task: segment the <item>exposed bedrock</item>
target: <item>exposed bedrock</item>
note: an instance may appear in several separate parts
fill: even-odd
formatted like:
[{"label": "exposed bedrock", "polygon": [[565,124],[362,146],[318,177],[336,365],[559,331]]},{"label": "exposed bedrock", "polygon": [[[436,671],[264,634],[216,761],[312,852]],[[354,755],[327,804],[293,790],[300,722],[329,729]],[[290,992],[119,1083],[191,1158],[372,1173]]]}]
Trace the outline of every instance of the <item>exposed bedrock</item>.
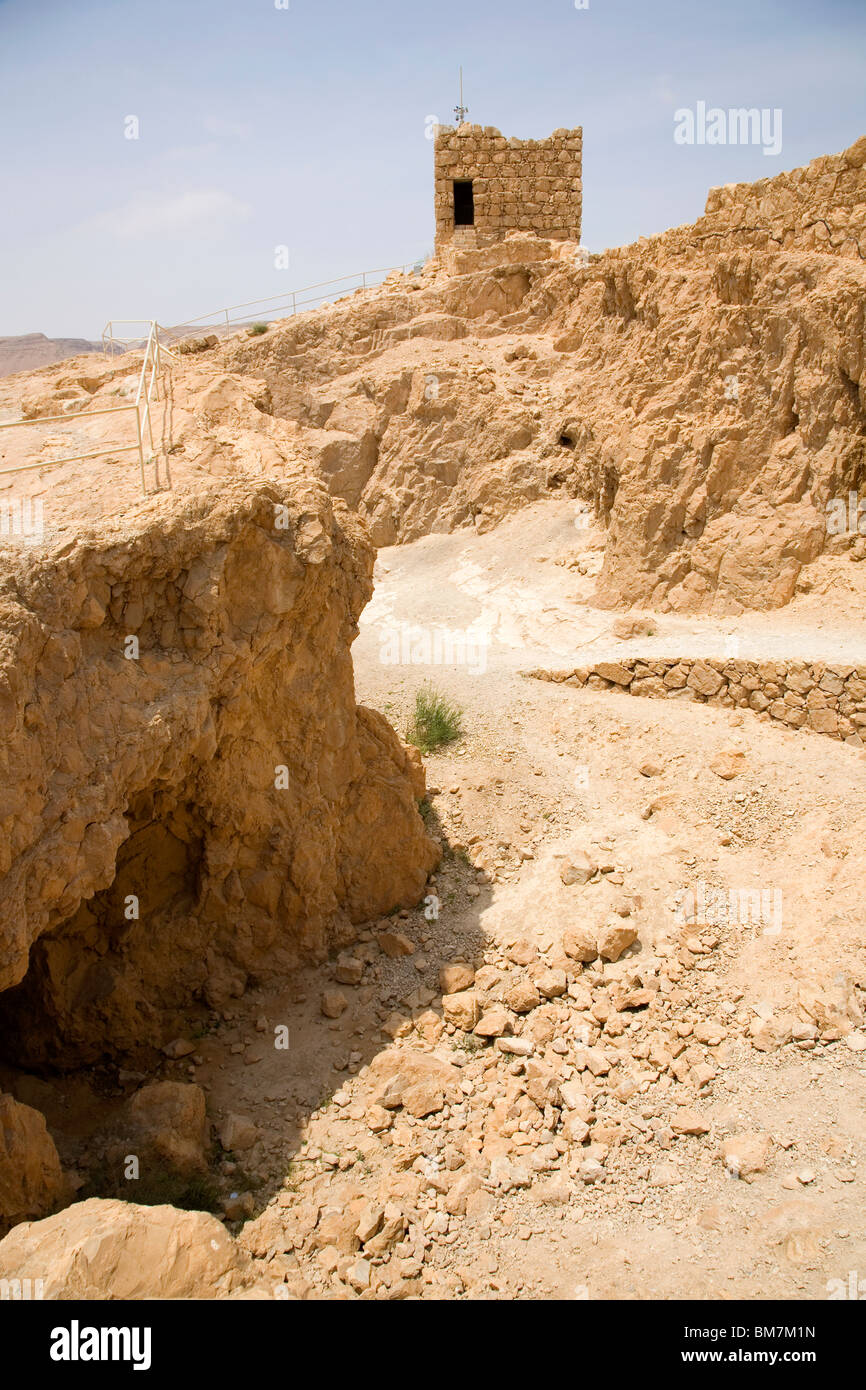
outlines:
[{"label": "exposed bedrock", "polygon": [[372,550],[358,523],[304,474],[291,472],[282,482],[239,479],[143,502],[118,523],[0,567],[0,990],[0,1045],[14,1061],[62,1068],[152,1050],[174,1037],[181,1011],[198,998],[217,1008],[243,989],[248,977],[260,978],[324,954],[373,914],[416,903],[439,854],[417,811],[424,775],[382,716],[355,704],[350,644],[372,587]]},{"label": "exposed bedrock", "polygon": [[829,544],[828,508],[862,489],[866,475],[866,377],[864,373],[866,270],[866,142],[865,136],[847,150],[759,182],[710,190],[703,218],[583,261],[570,246],[516,233],[499,245],[474,251],[453,250],[417,277],[395,276],[382,287],[298,318],[229,349],[230,367],[263,378],[277,418],[292,423],[294,443],[318,466],[330,489],[366,517],[378,546],[468,525],[482,531],[539,496],[570,495],[589,502],[608,533],[596,600],[605,607],[644,602],[664,610],[728,613],[780,607],[791,601],[800,573]]}]

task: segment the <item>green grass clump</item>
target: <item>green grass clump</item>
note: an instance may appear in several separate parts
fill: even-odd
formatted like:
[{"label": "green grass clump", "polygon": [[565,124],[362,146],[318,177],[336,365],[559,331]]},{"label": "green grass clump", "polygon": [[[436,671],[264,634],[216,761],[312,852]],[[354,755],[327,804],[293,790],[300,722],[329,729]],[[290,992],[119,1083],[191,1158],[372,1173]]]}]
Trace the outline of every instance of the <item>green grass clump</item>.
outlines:
[{"label": "green grass clump", "polygon": [[265,334],[268,330],[268,324],[261,322],[257,322],[252,325],[249,330],[250,335],[254,335],[255,336]]},{"label": "green grass clump", "polygon": [[462,733],[462,711],[431,687],[425,686],[416,693],[414,717],[407,732],[407,740],[426,754],[459,738]]}]

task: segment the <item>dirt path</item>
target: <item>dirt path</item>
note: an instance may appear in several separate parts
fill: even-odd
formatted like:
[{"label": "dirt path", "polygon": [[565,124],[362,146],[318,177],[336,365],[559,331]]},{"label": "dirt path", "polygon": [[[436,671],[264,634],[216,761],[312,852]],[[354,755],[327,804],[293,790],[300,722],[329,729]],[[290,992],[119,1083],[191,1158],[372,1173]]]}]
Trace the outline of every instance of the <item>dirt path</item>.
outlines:
[{"label": "dirt path", "polygon": [[[447,851],[434,883],[439,918],[427,921],[422,908],[366,930],[350,955],[361,964],[361,982],[347,987],[333,965],[308,972],[291,990],[244,999],[235,1018],[201,1043],[201,1064],[192,1068],[218,1116],[242,1110],[262,1131],[253,1153],[227,1180],[256,1184],[255,1211],[272,1202],[245,1235],[294,1294],[377,1297],[824,1298],[866,1265],[863,1226],[866,1040],[861,1029],[863,828],[866,823],[866,760],[859,751],[817,736],[786,731],[739,712],[528,682],[519,670],[554,653],[610,647],[612,616],[584,607],[588,578],[555,560],[576,550],[573,508],[537,507],[486,537],[436,536],[381,556],[377,589],[354,650],[358,695],[404,728],[418,684],[429,678],[464,709],[464,740],[428,760],[429,816]],[[485,1044],[442,1018],[441,968],[463,960],[488,1004],[507,999],[519,1036]],[[424,1116],[377,1106],[380,1069],[421,1056],[461,1077],[459,1092]],[[782,906],[779,920],[689,925],[676,910],[683,894],[700,883],[763,890]],[[635,926],[639,939],[619,960],[578,966],[561,951],[568,929],[612,920]],[[446,614],[451,635],[464,633],[463,660],[449,666],[392,662],[404,627],[416,659]],[[533,1064],[554,1071],[576,1110],[529,1104]],[[710,637],[709,624],[661,617],[664,639],[686,653]],[[707,766],[723,747],[742,750],[744,770],[726,782]],[[596,869],[588,883],[564,883],[563,868],[586,853]],[[292,1052],[281,1058],[265,1035],[282,1019],[292,1028]],[[552,991],[523,1011],[512,992],[546,979]],[[798,631],[786,613],[787,640],[833,642],[832,627]],[[754,646],[783,627],[774,615],[749,621]],[[322,1017],[322,996],[336,989],[347,1003],[339,1018]],[[623,991],[650,986],[649,1008],[623,1005]],[[294,1244],[272,1240],[274,1210],[288,1220]],[[383,949],[382,929],[403,935],[405,956]],[[576,545],[592,568],[593,533],[581,531]],[[357,1214],[378,1232],[358,1251]],[[571,983],[566,994],[549,982],[565,966]],[[603,1052],[599,1073],[586,1065],[586,1050]]]},{"label": "dirt path", "polygon": [[[520,670],[564,658],[588,660],[614,650],[710,654],[720,636],[710,623],[661,614],[656,637],[624,643],[611,636],[615,616],[586,606],[599,551],[592,528],[575,527],[573,505],[534,506],[487,536],[439,535],[380,555],[376,589],[354,648],[357,695],[405,730],[418,686],[428,679],[463,708],[465,737],[428,759],[428,822],[445,850],[426,905],[367,925],[347,954],[276,989],[251,990],[198,1038],[195,1056],[165,1065],[164,1075],[202,1085],[217,1129],[238,1118],[218,1173],[226,1215],[262,1263],[261,1297],[822,1298],[865,1275],[866,1040],[862,1011],[866,964],[862,926],[866,761],[859,749],[720,707],[652,700],[526,680]],[[783,615],[753,615],[741,625],[742,655],[765,656],[768,639],[813,657],[839,656],[843,626],[806,596]],[[751,921],[689,921],[681,909],[700,888],[766,894]],[[573,934],[599,937],[611,928],[637,938],[617,959],[578,961]],[[740,773],[724,781],[708,765],[721,749],[743,753]],[[485,1018],[499,1010],[507,1022],[487,1037],[477,1036],[470,994]],[[446,623],[451,664],[418,661],[434,654]],[[53,1128],[63,1128],[47,1094],[38,1096]]]}]

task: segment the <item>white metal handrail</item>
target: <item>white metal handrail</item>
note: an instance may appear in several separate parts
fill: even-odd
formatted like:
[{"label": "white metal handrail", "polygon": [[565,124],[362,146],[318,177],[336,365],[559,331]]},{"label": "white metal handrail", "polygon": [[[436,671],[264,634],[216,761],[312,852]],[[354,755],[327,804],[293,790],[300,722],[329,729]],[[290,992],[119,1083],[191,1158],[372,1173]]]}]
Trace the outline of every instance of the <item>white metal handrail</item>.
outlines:
[{"label": "white metal handrail", "polygon": [[[233,327],[250,323],[250,316],[236,311],[262,309],[271,318],[287,317],[358,289],[372,288],[390,274],[421,271],[421,262],[359,272],[272,296],[228,306],[187,321],[175,329],[166,329],[155,320],[111,320],[104,327],[102,338],[104,356],[113,356],[116,351],[144,350],[134,403],[73,414],[0,422],[0,430],[42,424],[79,422],[110,414],[135,413],[136,440],[130,445],[112,445],[102,449],[0,469],[0,476],[55,467],[68,463],[128,452],[138,452],[142,492],[147,494],[144,445],[149,440],[151,458],[156,456],[153,428],[152,404],[159,399],[159,384],[166,369],[162,355],[172,358],[176,355],[161,339],[177,342],[188,329],[215,327],[229,335]],[[136,334],[121,335],[115,329],[134,325],[147,331]]]},{"label": "white metal handrail", "polygon": [[[146,437],[150,442],[151,458],[156,456],[151,408],[153,401],[159,399],[159,383],[164,373],[163,354],[174,358],[174,353],[160,342],[160,333],[164,331],[155,320],[125,321],[147,323],[148,330],[144,346],[144,354],[134,403],[68,415],[28,418],[14,421],[0,422],[0,429],[12,429],[26,426],[85,421],[101,416],[135,412],[136,442],[128,445],[113,445],[90,452],[69,455],[56,459],[41,460],[0,470],[0,476],[55,467],[68,463],[127,452],[137,452],[139,457],[141,485],[143,494],[147,493],[144,446]],[[142,339],[121,339],[113,336],[111,322],[103,334],[104,349],[107,335],[113,347],[114,342],[140,343]]]},{"label": "white metal handrail", "polygon": [[[210,313],[186,320],[174,330],[212,327],[229,334],[233,325],[238,326],[251,322],[251,314],[237,314],[239,310],[262,310],[271,318],[288,317],[335,297],[339,297],[356,289],[371,288],[382,282],[372,277],[383,277],[396,272],[418,271],[423,263],[415,262],[385,268],[363,271],[263,298],[223,307]],[[312,295],[311,291],[324,291]],[[361,282],[353,285],[350,281]]]},{"label": "white metal handrail", "polygon": [[[111,320],[106,324],[102,334],[103,355],[107,357],[113,356],[116,349],[124,351],[146,350],[152,328],[160,340],[166,338],[173,342],[179,341],[179,336],[154,320],[144,319],[142,320]],[[125,326],[136,325],[145,327],[143,333],[122,335],[115,330],[118,325]]]}]

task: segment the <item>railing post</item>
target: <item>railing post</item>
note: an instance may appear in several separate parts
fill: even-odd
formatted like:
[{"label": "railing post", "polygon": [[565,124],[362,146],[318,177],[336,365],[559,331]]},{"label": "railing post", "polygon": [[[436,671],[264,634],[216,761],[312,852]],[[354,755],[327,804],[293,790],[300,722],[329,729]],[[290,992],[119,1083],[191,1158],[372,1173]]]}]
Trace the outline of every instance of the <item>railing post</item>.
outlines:
[{"label": "railing post", "polygon": [[147,495],[144,459],[142,440],[140,413],[138,406],[136,406],[137,439],[140,465],[140,472],[142,491],[143,495]]}]

